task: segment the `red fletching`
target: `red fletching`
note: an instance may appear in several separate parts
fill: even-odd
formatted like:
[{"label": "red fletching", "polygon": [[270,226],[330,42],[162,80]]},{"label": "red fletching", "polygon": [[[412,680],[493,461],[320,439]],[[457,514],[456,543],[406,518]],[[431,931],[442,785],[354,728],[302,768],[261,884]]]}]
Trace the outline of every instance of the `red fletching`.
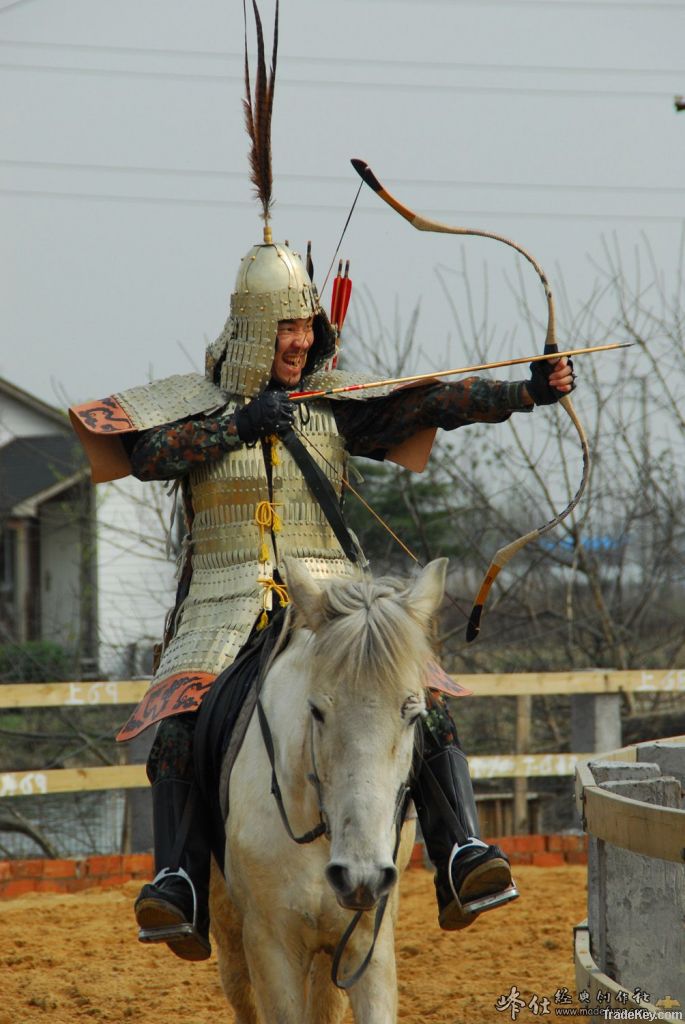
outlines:
[{"label": "red fletching", "polygon": [[332,289],[330,322],[334,325],[338,326],[338,319],[341,295],[342,275],[342,260],[339,261],[337,274],[333,282]]},{"label": "red fletching", "polygon": [[349,260],[347,260],[345,270],[345,275],[341,282],[340,291],[338,330],[341,332],[350,302],[352,288],[352,281],[349,275]]}]

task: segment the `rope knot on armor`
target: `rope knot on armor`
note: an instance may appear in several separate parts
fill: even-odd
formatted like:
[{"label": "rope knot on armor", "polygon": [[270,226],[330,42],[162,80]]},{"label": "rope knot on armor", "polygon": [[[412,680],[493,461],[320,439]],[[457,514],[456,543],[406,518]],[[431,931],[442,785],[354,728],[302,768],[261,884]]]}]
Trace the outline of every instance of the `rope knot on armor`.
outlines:
[{"label": "rope knot on armor", "polygon": [[264,500],[257,504],[255,512],[255,522],[259,528],[260,536],[260,544],[258,558],[260,562],[265,563],[269,561],[269,552],[265,538],[265,531],[270,530],[275,533],[280,532],[282,528],[282,521],[276,510],[276,506],[284,504],[279,502],[271,502]]},{"label": "rope knot on armor", "polygon": [[257,581],[263,588],[263,609],[256,626],[257,632],[262,630],[269,624],[269,618],[268,613],[272,607],[274,594],[277,596],[280,607],[284,608],[290,603],[290,599],[286,586],[270,577],[258,577]]}]

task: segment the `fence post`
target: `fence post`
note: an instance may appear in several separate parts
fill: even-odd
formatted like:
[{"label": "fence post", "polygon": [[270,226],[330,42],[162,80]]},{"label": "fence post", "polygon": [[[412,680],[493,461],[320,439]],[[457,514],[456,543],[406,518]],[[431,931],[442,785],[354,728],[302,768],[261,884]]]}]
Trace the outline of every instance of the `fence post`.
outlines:
[{"label": "fence post", "polygon": [[571,751],[588,753],[611,751],[622,747],[621,704],[622,697],[620,693],[584,694],[571,695]]},{"label": "fence post", "polygon": [[[126,802],[123,852],[146,852],[154,848],[153,837],[151,791],[149,787],[144,789],[132,789],[126,791]],[[125,749],[126,762],[130,764],[140,764],[146,762],[154,737],[155,729],[148,729],[140,735],[127,742]]]},{"label": "fence post", "polygon": [[[532,698],[528,695],[518,695],[516,699],[516,754],[525,754],[530,752],[530,723]],[[527,834],[529,830],[528,815],[528,781],[526,777],[514,778],[514,813],[513,830],[515,834]]]}]

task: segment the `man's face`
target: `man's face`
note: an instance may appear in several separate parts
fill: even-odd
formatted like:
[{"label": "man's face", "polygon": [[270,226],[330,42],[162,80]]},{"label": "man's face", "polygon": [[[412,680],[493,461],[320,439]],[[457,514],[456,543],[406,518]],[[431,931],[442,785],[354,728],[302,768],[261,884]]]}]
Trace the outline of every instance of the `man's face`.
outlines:
[{"label": "man's face", "polygon": [[313,323],[312,318],[301,318],[290,320],[283,320],[278,322],[277,332],[276,349],[271,371],[272,378],[289,388],[296,386],[300,381],[309,350],[314,342]]}]

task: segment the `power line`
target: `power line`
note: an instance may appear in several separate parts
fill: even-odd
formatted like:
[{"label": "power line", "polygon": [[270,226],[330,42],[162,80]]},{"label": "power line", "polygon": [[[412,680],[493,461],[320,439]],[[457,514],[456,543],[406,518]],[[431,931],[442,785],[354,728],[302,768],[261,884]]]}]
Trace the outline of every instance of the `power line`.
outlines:
[{"label": "power line", "polygon": [[[663,91],[555,88],[543,87],[526,87],[498,85],[464,85],[448,83],[413,83],[405,82],[296,79],[281,77],[280,87],[289,86],[322,89],[335,88],[361,90],[368,92],[386,91],[493,94],[571,97],[596,99],[600,97],[632,100],[650,98],[664,99],[669,94]],[[2,63],[0,70],[19,72],[44,73],[98,77],[116,77],[176,81],[193,81],[243,83],[243,75],[148,71],[121,69],[83,68],[52,65]]]},{"label": "power line", "polygon": [[10,0],[12,1],[0,7],[0,15],[11,9],[25,4],[34,2],[34,0]]},{"label": "power line", "polygon": [[[562,65],[529,65],[480,62],[476,63],[407,59],[348,57],[335,55],[323,57],[308,54],[303,56],[279,56],[279,65],[291,63],[301,66],[304,61],[310,66],[389,67],[467,71],[539,73],[628,76],[645,75],[681,75],[682,68],[647,68],[589,67]],[[227,60],[243,62],[245,56],[242,52],[120,46],[92,44],[18,40],[0,40],[0,47],[15,47],[83,52],[98,52],[118,55],[205,59]]]},{"label": "power line", "polygon": [[[681,194],[685,192],[685,186],[666,186],[597,184],[520,182],[415,178],[396,178],[392,181],[398,185],[410,187],[434,187],[456,189],[471,189],[552,192],[576,191],[580,192],[662,194]],[[196,178],[246,180],[246,171],[219,170],[192,168],[177,168],[129,165],[91,164],[87,163],[0,158],[0,166],[123,174],[135,174],[184,178]],[[279,173],[279,181],[287,181],[333,185],[345,185],[354,180],[352,175],[324,175],[308,173]]]},{"label": "power line", "polygon": [[[628,0],[424,0],[424,2],[435,5],[460,6],[523,7],[543,7],[549,10],[566,7],[573,8],[586,8],[593,9],[602,8],[610,10],[619,9],[635,10],[643,9],[651,12],[656,9],[671,11],[682,11],[682,3],[657,2],[657,0],[637,0],[633,3]],[[413,5],[416,0],[364,0],[365,3],[408,3]]]},{"label": "power line", "polygon": [[[67,192],[40,190],[0,188],[0,195],[23,197],[154,205],[172,205],[194,207],[233,208],[255,208],[252,200],[230,200],[148,196],[125,196],[103,193]],[[465,218],[470,221],[482,217],[546,220],[592,220],[647,221],[680,223],[685,220],[685,215],[672,215],[629,213],[550,212],[493,210],[443,210],[423,210],[424,215],[428,217],[448,216],[454,218]],[[325,212],[346,213],[350,207],[338,204],[320,204],[284,202],[277,204],[279,209],[305,211],[311,213]],[[387,215],[387,211],[379,206],[361,207],[362,213],[376,215]]]}]

